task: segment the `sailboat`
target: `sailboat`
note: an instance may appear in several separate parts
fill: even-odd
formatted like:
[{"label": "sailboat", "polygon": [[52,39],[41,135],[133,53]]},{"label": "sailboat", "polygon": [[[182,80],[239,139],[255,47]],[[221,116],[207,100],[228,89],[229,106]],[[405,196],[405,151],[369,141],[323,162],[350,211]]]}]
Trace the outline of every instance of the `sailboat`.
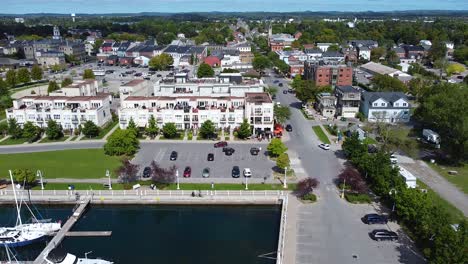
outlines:
[{"label": "sailboat", "polygon": [[11,247],[18,247],[28,245],[41,240],[57,231],[61,228],[61,223],[52,223],[36,221],[32,223],[23,223],[21,217],[20,212],[21,210],[17,198],[12,174],[11,169],[9,172],[14,196],[17,214],[17,221],[15,227],[0,227],[0,245]]},{"label": "sailboat", "polygon": [[55,249],[45,255],[48,256],[44,258],[45,262],[49,264],[113,264],[113,262],[108,261],[100,259],[88,259],[87,255],[93,252],[89,252],[85,254],[85,258],[79,258],[72,254],[63,252],[61,249]]}]

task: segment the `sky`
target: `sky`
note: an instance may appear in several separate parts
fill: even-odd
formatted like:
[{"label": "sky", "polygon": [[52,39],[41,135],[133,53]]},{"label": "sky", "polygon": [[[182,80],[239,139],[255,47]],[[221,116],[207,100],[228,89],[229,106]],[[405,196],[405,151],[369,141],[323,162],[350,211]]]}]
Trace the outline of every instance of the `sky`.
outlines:
[{"label": "sky", "polygon": [[302,11],[382,11],[405,10],[468,10],[468,0],[0,0],[0,13],[20,14],[31,13],[126,13],[153,12],[167,12],[171,13],[186,12],[229,11],[236,11],[240,12],[253,11],[270,11],[279,12]]}]

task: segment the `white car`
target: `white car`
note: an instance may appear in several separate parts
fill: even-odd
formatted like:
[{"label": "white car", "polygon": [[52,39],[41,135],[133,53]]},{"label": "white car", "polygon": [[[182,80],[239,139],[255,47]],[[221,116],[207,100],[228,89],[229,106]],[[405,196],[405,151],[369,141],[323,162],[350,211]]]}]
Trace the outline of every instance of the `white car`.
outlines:
[{"label": "white car", "polygon": [[243,171],[244,178],[245,177],[251,177],[252,175],[250,168],[245,168]]},{"label": "white car", "polygon": [[398,162],[398,161],[397,157],[393,154],[391,154],[390,159],[391,164],[397,164]]},{"label": "white car", "polygon": [[325,150],[330,150],[330,145],[329,144],[325,144],[323,143],[319,145],[319,147]]}]

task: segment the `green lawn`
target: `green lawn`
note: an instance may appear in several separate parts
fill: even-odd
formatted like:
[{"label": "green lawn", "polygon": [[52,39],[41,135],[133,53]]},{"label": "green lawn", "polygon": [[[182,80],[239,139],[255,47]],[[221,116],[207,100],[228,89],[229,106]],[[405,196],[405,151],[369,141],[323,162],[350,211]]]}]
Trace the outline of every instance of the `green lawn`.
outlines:
[{"label": "green lawn", "polygon": [[312,128],[315,133],[321,142],[325,143],[326,144],[330,144],[330,141],[323,130],[320,126],[313,126]]},{"label": "green lawn", "polygon": [[1,110],[3,111],[0,111],[0,120],[6,119],[6,114],[5,110]]},{"label": "green lawn", "polygon": [[362,142],[365,144],[369,145],[372,144],[377,144],[377,142],[374,138],[368,137],[366,137]]},{"label": "green lawn", "polygon": [[51,140],[46,137],[39,142],[40,143],[48,143],[59,142],[63,142],[69,138],[69,136],[65,136],[63,137],[55,140]]},{"label": "green lawn", "polygon": [[106,127],[101,128],[98,136],[92,138],[84,137],[80,140],[95,140],[104,138],[105,135],[109,132],[117,125],[118,125],[118,121],[113,121],[109,123],[105,126]]},{"label": "green lawn", "polygon": [[[460,189],[466,194],[468,194],[468,164],[464,164],[460,166],[456,167],[427,163],[431,166],[430,167],[437,171],[439,174],[455,185]],[[456,171],[459,173],[456,175],[451,175],[447,172],[450,171]]]},{"label": "green lawn", "polygon": [[441,197],[435,192],[431,189],[423,182],[418,179],[417,183],[420,188],[426,189],[428,190],[428,194],[431,198],[431,199],[434,203],[434,205],[438,205],[445,209],[449,216],[449,219],[448,219],[450,223],[455,223],[459,222],[464,219],[465,219],[464,214],[458,209],[446,200]]},{"label": "green lawn", "polygon": [[11,145],[22,144],[28,141],[27,140],[27,139],[22,138],[18,139],[15,139],[9,138],[5,140],[1,142],[0,141],[0,145]]},{"label": "green lawn", "polygon": [[9,169],[21,169],[41,170],[45,178],[84,178],[88,179],[105,177],[106,168],[110,170],[111,174],[115,177],[114,171],[120,166],[120,157],[105,156],[103,149],[83,149],[81,150],[68,150],[30,153],[12,154],[4,154],[0,155],[0,178],[6,178]]}]

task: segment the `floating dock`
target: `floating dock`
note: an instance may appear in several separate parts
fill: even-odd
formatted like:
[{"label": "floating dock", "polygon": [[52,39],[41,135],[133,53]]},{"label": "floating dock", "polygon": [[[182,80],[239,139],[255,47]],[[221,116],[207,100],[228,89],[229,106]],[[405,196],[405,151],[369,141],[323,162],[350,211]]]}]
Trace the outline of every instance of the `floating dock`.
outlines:
[{"label": "floating dock", "polygon": [[110,236],[112,235],[112,231],[70,231],[65,234],[66,237],[105,237]]},{"label": "floating dock", "polygon": [[[90,203],[93,198],[88,198],[88,199],[81,201],[78,207],[62,227],[34,261],[33,264],[41,264],[46,263],[45,258],[49,252],[51,252],[55,247],[59,245],[74,225],[83,214],[86,210]],[[75,231],[70,233],[76,233]],[[80,233],[82,232],[77,232]],[[88,233],[90,232],[85,232]]]}]

